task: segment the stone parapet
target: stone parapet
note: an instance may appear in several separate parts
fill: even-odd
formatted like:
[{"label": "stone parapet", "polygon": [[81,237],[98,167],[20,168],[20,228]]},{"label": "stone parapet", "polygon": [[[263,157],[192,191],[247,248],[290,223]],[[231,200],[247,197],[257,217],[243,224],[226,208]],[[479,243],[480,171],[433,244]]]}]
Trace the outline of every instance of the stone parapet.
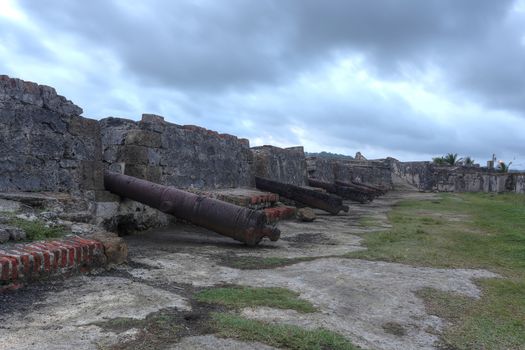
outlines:
[{"label": "stone parapet", "polygon": [[305,154],[302,146],[286,148],[282,148],[268,145],[263,146],[252,147],[252,151],[254,156],[255,170],[255,175],[259,177],[265,178],[280,182],[301,186],[307,185],[307,170]]}]

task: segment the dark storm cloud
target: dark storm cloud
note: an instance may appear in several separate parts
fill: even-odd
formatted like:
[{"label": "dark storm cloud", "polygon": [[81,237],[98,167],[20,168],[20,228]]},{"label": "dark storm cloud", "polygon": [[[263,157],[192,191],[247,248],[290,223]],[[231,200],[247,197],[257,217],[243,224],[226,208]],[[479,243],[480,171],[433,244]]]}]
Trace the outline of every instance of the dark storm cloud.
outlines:
[{"label": "dark storm cloud", "polygon": [[[525,125],[525,13],[513,11],[514,1],[444,0],[296,0],[278,1],[227,0],[81,1],[55,0],[38,1],[22,0],[17,2],[37,32],[0,22],[0,39],[11,36],[11,44],[21,56],[37,58],[51,67],[60,55],[61,76],[81,74],[78,87],[63,85],[61,91],[80,104],[92,118],[110,114],[137,118],[142,111],[164,114],[173,122],[196,124],[253,139],[259,138],[290,145],[313,140],[320,147],[358,150],[364,147],[382,149],[394,156],[399,152],[428,155],[457,152],[485,158],[493,152],[525,155],[525,135],[518,130]],[[455,107],[432,110],[435,105],[414,104],[413,85],[419,85],[427,92],[436,95],[444,106],[449,99]],[[376,88],[358,80],[359,69],[375,82],[408,84],[410,88],[403,90]],[[337,82],[330,82],[332,69],[348,58],[357,65],[355,70],[336,72]],[[466,111],[444,116],[439,113],[454,113],[464,105]],[[52,53],[48,49],[50,43],[58,45]],[[339,82],[345,79],[352,80],[346,85]],[[339,89],[348,89],[341,97]],[[323,88],[314,88],[319,81]]]},{"label": "dark storm cloud", "polygon": [[482,96],[488,104],[512,108],[522,106],[525,81],[525,47],[519,43],[525,31],[523,23],[507,18],[512,1],[444,0],[363,1],[335,0],[324,1],[312,0],[265,1],[232,0],[228,1],[149,1],[147,8],[141,1],[82,1],[50,0],[46,1],[23,1],[25,10],[44,25],[60,31],[70,31],[92,45],[104,45],[118,55],[131,74],[139,76],[143,81],[185,89],[198,89],[217,92],[226,88],[241,89],[259,84],[273,84],[284,81],[338,54],[352,52],[364,55],[369,68],[383,78],[399,78],[399,66],[407,65],[423,69],[432,63],[450,74],[448,80],[470,93]]}]

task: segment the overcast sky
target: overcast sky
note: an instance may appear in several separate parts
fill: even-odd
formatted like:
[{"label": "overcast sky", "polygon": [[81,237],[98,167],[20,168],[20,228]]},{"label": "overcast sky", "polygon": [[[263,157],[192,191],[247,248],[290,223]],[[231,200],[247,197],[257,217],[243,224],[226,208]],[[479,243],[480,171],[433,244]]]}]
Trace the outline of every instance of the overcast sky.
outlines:
[{"label": "overcast sky", "polygon": [[0,73],[51,86],[84,109],[84,116],[98,119],[113,115],[138,120],[143,112],[159,114],[178,124],[193,124],[250,139],[251,145],[271,144],[279,146],[304,145],[306,151],[328,151],[353,155],[358,150],[369,158],[394,157],[403,160],[424,160],[450,152],[472,157],[483,164],[495,153],[500,160],[513,161],[511,168],[525,168],[525,1],[487,0],[198,0],[85,0],[0,0]]}]

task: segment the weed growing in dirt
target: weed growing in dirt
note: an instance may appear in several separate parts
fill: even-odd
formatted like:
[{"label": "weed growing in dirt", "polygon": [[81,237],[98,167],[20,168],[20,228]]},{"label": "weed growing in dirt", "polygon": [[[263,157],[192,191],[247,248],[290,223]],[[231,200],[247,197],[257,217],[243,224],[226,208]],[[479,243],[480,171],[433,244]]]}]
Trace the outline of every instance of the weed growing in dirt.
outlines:
[{"label": "weed growing in dirt", "polygon": [[122,350],[126,349],[147,350],[153,350],[165,347],[165,345],[178,342],[181,337],[185,335],[186,331],[183,317],[180,312],[174,309],[165,309],[152,313],[143,319],[121,317],[101,322],[93,323],[106,331],[110,331],[119,333],[135,328],[137,332],[134,338],[127,341],[122,342],[106,347],[99,345],[100,349]]},{"label": "weed growing in dirt", "polygon": [[265,306],[283,309],[292,309],[302,313],[309,313],[317,311],[315,307],[309,302],[298,298],[299,294],[284,288],[262,288],[240,287],[225,287],[221,288],[210,288],[197,293],[195,297],[199,302],[215,303],[231,307],[239,308],[248,307]]},{"label": "weed growing in dirt", "polygon": [[412,200],[400,202],[388,216],[393,228],[387,231],[362,234],[368,250],[350,253],[346,257],[399,262],[420,266],[455,268],[482,268],[499,273],[505,278],[480,280],[476,283],[483,289],[482,297],[478,300],[434,290],[425,290],[418,293],[424,300],[430,312],[451,321],[452,326],[446,329],[442,338],[448,347],[462,349],[525,349],[525,196],[514,194],[490,194],[469,193],[465,194],[441,194],[441,200],[425,201]]},{"label": "weed growing in dirt", "polygon": [[318,350],[322,349],[343,350],[348,350],[359,349],[348,340],[342,336],[334,332],[324,329],[306,330],[297,326],[280,324],[272,324],[254,320],[250,320],[239,316],[227,313],[216,313],[212,315],[212,323],[218,335],[222,337],[235,338],[246,341],[255,341],[276,347],[297,350]]},{"label": "weed growing in dirt", "polygon": [[32,221],[19,218],[13,217],[9,220],[9,224],[17,227],[25,231],[27,236],[27,240],[32,241],[37,240],[41,240],[63,236],[66,233],[63,227],[59,226],[54,226],[48,227],[45,223],[40,220],[36,220]]}]

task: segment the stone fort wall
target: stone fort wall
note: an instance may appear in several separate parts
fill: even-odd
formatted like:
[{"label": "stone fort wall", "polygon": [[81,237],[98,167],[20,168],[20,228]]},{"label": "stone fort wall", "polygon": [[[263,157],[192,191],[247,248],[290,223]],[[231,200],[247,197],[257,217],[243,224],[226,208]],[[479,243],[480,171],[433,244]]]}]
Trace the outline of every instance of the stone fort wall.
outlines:
[{"label": "stone fort wall", "polygon": [[307,168],[304,150],[302,146],[297,147],[283,148],[267,145],[253,148],[252,151],[254,156],[255,172],[256,176],[267,178],[277,181],[292,184],[299,186],[303,186],[307,185]]},{"label": "stone fort wall", "polygon": [[[103,192],[103,170],[109,169],[163,184],[184,188],[209,189],[253,186],[255,175],[297,185],[306,185],[309,176],[330,182],[335,180],[363,182],[393,188],[402,184],[421,191],[482,192],[510,192],[525,193],[525,174],[501,174],[481,168],[465,167],[439,167],[429,162],[400,162],[392,158],[377,160],[356,159],[334,160],[312,157],[306,158],[302,147],[283,148],[268,146],[250,148],[248,140],[190,125],[179,125],[167,122],[162,117],[146,114],[138,121],[119,118],[107,118],[99,121],[82,117],[82,109],[58,94],[53,88],[0,75],[0,191],[44,191],[86,194],[89,200],[108,204],[119,200]],[[101,206],[101,212],[111,212],[107,206]]]},{"label": "stone fort wall", "polygon": [[332,182],[336,180],[344,182],[356,182],[382,186],[388,189],[393,188],[391,167],[391,163],[390,159],[384,160],[341,160],[327,159],[316,157],[307,157],[306,161],[309,176],[327,182]]},{"label": "stone fort wall", "polygon": [[107,118],[100,121],[104,163],[106,168],[162,184],[185,188],[207,189],[237,187],[250,187],[254,184],[253,165],[253,157],[248,140],[190,125],[179,125],[167,122],[160,116],[144,114],[140,122],[118,118]]},{"label": "stone fort wall", "polygon": [[102,160],[100,131],[98,121],[81,117],[82,109],[58,94],[50,87],[7,77],[3,74],[0,78],[0,191],[63,191],[76,192],[102,189]]}]

